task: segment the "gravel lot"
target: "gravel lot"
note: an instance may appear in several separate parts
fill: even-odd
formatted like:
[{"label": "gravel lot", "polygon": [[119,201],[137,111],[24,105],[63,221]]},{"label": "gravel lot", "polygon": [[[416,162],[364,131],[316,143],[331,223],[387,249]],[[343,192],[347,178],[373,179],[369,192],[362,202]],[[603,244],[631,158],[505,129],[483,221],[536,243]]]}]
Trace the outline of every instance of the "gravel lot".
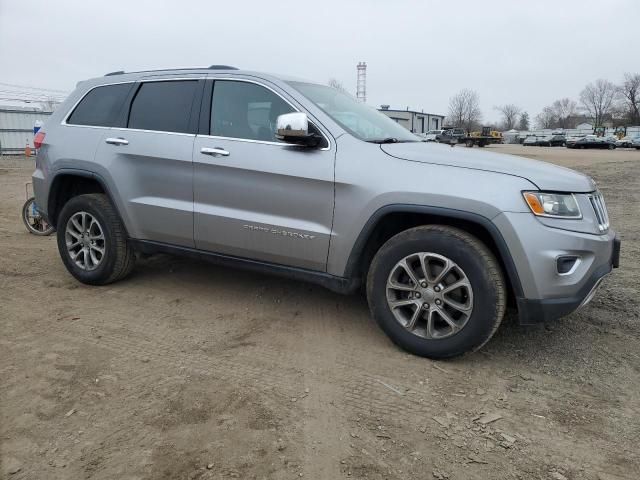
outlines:
[{"label": "gravel lot", "polygon": [[369,318],[365,300],[359,296],[345,297],[306,284],[164,256],[141,260],[130,279],[103,288],[80,285],[67,273],[58,257],[54,236],[43,238],[29,235],[18,217],[34,161],[18,158],[0,158],[0,448],[3,478],[194,479],[204,478],[291,479],[367,478],[372,479],[637,479],[640,471],[640,196],[640,150],[584,151],[540,147],[496,146],[492,150],[520,154],[574,168],[594,177],[605,194],[612,222],[623,238],[621,266],[606,282],[590,306],[548,327],[521,327],[509,318],[482,352],[453,361],[435,362],[407,355],[395,348]]}]

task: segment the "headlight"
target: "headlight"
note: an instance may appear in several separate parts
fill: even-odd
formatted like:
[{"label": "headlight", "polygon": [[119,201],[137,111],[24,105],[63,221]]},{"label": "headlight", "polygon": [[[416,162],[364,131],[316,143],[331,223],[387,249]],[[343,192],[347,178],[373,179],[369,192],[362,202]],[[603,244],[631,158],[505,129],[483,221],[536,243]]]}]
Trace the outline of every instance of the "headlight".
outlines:
[{"label": "headlight", "polygon": [[544,192],[523,192],[524,199],[531,210],[536,216],[540,216],[573,219],[578,219],[582,217],[578,204],[573,194],[567,194]]}]

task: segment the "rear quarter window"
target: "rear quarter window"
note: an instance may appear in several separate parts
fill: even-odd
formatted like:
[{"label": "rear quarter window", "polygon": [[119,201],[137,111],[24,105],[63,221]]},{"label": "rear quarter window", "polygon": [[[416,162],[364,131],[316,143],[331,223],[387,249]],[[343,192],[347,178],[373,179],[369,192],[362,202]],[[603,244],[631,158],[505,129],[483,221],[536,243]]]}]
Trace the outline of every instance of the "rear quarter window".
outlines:
[{"label": "rear quarter window", "polygon": [[67,124],[75,125],[98,126],[110,127],[115,125],[118,116],[122,108],[126,98],[133,84],[131,83],[124,83],[97,87],[89,91],[75,108],[66,121]]}]

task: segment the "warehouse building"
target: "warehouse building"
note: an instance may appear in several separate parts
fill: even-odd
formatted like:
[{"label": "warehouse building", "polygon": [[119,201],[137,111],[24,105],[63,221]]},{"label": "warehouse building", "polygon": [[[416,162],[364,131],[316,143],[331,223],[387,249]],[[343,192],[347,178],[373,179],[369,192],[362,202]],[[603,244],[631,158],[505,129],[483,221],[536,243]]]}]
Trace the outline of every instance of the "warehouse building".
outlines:
[{"label": "warehouse building", "polygon": [[0,106],[0,154],[19,154],[23,152],[28,144],[33,150],[34,127],[38,121],[40,125],[51,115],[51,111],[45,111],[37,109],[14,106]]},{"label": "warehouse building", "polygon": [[441,115],[428,113],[409,110],[408,108],[405,110],[397,110],[391,109],[389,105],[381,105],[379,111],[386,115],[413,133],[425,133],[431,130],[435,130],[442,129],[445,116]]}]

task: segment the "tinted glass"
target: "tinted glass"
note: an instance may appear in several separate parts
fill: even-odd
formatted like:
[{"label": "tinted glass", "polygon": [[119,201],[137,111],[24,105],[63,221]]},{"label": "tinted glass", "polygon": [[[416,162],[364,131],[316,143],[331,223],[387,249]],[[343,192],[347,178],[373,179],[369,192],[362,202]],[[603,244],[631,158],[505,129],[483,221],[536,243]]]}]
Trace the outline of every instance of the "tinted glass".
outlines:
[{"label": "tinted glass", "polygon": [[215,81],[212,102],[211,135],[227,137],[277,142],[275,135],[277,116],[295,111],[292,107],[276,94],[262,86],[251,83],[234,81]]},{"label": "tinted glass", "polygon": [[143,83],[133,99],[129,116],[128,127],[138,129],[185,133],[189,133],[189,123],[192,104],[198,81],[188,81],[168,81]]},{"label": "tinted glass", "polygon": [[130,82],[126,84],[121,84],[104,86],[95,88],[88,93],[76,107],[67,121],[68,124],[98,126],[114,126],[122,107],[126,97],[132,85]]}]

